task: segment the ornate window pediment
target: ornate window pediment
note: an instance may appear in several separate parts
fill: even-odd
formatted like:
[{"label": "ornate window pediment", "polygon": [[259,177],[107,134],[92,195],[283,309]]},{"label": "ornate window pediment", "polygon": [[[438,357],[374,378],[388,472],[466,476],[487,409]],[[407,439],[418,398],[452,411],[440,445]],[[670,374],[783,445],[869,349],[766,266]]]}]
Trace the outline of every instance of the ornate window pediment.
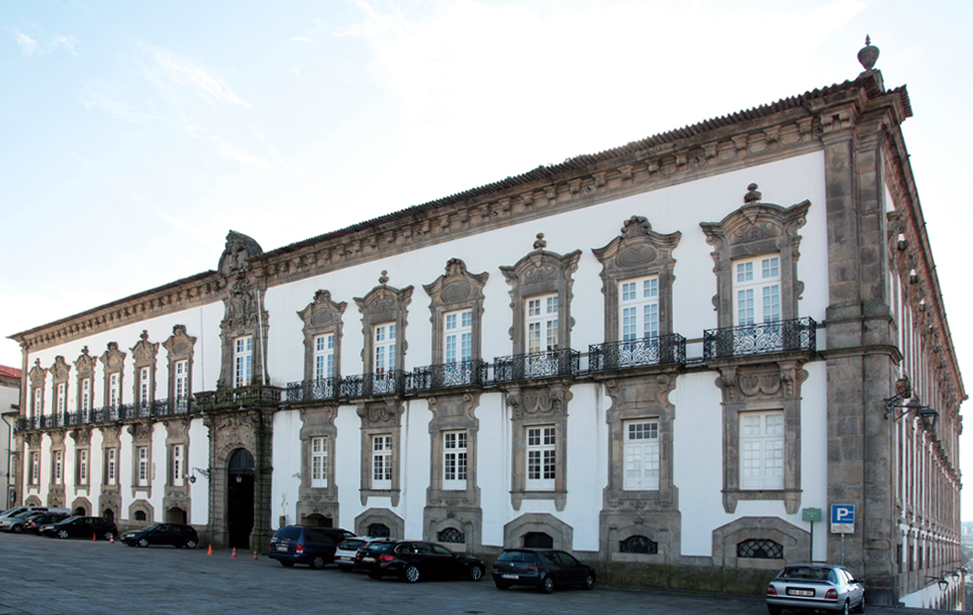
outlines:
[{"label": "ornate window pediment", "polygon": [[[316,361],[324,359],[322,353],[329,354],[332,362],[331,369],[335,378],[340,377],[340,348],[343,324],[343,315],[347,306],[346,302],[337,303],[332,300],[330,291],[318,290],[314,296],[314,300],[297,314],[304,323],[305,366],[304,371],[304,380],[308,382],[316,379],[329,377],[327,365],[316,367]],[[317,341],[320,336],[325,336],[324,340]]]}]

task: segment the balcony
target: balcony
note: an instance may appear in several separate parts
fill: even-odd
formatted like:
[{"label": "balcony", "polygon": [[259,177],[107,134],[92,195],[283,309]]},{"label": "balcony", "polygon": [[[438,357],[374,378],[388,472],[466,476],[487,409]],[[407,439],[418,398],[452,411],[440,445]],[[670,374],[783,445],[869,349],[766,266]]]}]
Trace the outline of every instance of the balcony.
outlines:
[{"label": "balcony", "polygon": [[148,403],[126,404],[86,410],[70,413],[60,413],[35,417],[17,418],[16,431],[26,431],[87,425],[137,419],[141,419],[188,414],[192,412],[195,405],[192,397],[171,399],[158,399]]},{"label": "balcony", "polygon": [[508,382],[564,376],[573,376],[580,371],[580,353],[571,349],[559,349],[550,351],[505,357],[497,357],[494,361],[494,382]]},{"label": "balcony", "polygon": [[339,396],[343,399],[357,398],[384,395],[404,394],[406,390],[406,383],[408,375],[403,371],[397,369],[378,373],[372,373],[342,378]]},{"label": "balcony", "polygon": [[321,378],[313,380],[288,383],[285,394],[285,399],[287,403],[297,403],[315,401],[334,401],[338,399],[341,388],[341,381],[339,378],[332,377],[328,378]]},{"label": "balcony", "polygon": [[684,364],[686,360],[686,339],[678,334],[617,342],[612,342],[589,346],[589,371],[596,372],[624,369],[655,365],[676,364]]},{"label": "balcony", "polygon": [[248,386],[233,388],[219,388],[215,391],[195,393],[196,407],[199,411],[208,412],[242,408],[276,406],[281,401],[281,388],[265,385],[253,384]]},{"label": "balcony", "polygon": [[467,386],[482,386],[487,382],[488,374],[488,364],[480,359],[460,362],[434,365],[414,368],[408,388],[411,391],[425,391]]},{"label": "balcony", "polygon": [[816,323],[810,316],[791,320],[718,329],[704,330],[704,360],[789,352],[812,352],[816,350]]}]

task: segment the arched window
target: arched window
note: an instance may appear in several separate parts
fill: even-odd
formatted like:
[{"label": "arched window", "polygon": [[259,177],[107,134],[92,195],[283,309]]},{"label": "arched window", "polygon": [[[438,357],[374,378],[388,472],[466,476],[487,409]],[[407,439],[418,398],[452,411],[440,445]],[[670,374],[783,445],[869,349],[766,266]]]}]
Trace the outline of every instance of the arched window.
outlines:
[{"label": "arched window", "polygon": [[146,511],[139,510],[137,511],[136,511],[134,516],[136,521],[140,521],[143,522],[147,520],[147,516],[145,512]]},{"label": "arched window", "polygon": [[442,543],[453,543],[464,544],[466,540],[464,533],[457,529],[450,527],[439,532],[437,536],[437,540]]},{"label": "arched window", "polygon": [[75,509],[74,514],[77,516],[86,516],[87,512],[84,507],[80,506],[79,506]]},{"label": "arched window", "polygon": [[658,544],[644,536],[638,535],[634,535],[618,543],[620,552],[625,553],[654,554],[658,554]]},{"label": "arched window", "polygon": [[548,534],[541,532],[528,532],[523,537],[523,546],[526,548],[553,548],[553,538]]},{"label": "arched window", "polygon": [[368,526],[368,535],[374,537],[378,538],[389,537],[391,536],[390,529],[385,524],[377,523],[373,523]]},{"label": "arched window", "polygon": [[738,543],[737,548],[737,556],[741,558],[766,559],[783,559],[783,546],[771,540],[750,539]]}]

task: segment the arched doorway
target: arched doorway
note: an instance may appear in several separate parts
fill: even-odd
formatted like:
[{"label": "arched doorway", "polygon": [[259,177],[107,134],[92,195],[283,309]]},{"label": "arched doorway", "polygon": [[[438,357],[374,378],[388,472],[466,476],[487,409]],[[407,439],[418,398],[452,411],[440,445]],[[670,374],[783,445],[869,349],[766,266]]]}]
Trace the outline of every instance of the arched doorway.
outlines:
[{"label": "arched doorway", "polygon": [[250,535],[253,529],[254,521],[254,500],[255,466],[253,454],[244,449],[237,449],[231,454],[227,468],[228,489],[227,494],[227,524],[229,535],[229,546],[235,548],[249,549],[250,543]]},{"label": "arched doorway", "polygon": [[187,515],[185,510],[174,506],[166,511],[166,522],[172,523],[187,524]]}]

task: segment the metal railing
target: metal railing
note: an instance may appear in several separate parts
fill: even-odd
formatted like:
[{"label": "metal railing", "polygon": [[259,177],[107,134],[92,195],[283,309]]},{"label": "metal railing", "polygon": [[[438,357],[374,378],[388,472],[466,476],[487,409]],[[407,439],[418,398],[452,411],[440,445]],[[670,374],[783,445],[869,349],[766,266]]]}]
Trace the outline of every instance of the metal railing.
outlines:
[{"label": "metal railing", "polygon": [[535,353],[494,358],[494,382],[505,382],[562,376],[572,376],[580,372],[580,352],[567,348]]},{"label": "metal railing", "polygon": [[208,411],[221,406],[245,406],[271,404],[279,404],[281,397],[281,389],[273,386],[256,384],[234,388],[219,388],[213,391],[195,393],[196,407],[203,411]]},{"label": "metal railing", "polygon": [[391,370],[386,372],[364,374],[342,378],[339,395],[344,399],[366,397],[376,395],[404,394],[406,390],[407,373],[401,370]]},{"label": "metal railing", "polygon": [[612,342],[589,346],[589,371],[595,372],[630,368],[661,364],[684,364],[686,360],[686,339],[677,333],[669,335],[617,342]]},{"label": "metal railing", "polygon": [[704,331],[703,350],[704,359],[711,359],[795,351],[814,351],[816,347],[816,323],[810,316],[797,319],[709,330]]},{"label": "metal railing", "polygon": [[308,401],[337,400],[340,392],[341,379],[330,376],[329,378],[321,378],[313,380],[288,383],[286,390],[285,399],[288,403],[296,403]]},{"label": "metal railing", "polygon": [[488,374],[488,364],[480,359],[460,362],[434,365],[415,368],[412,373],[410,390],[415,391],[433,390],[465,386],[481,386],[487,382]]},{"label": "metal railing", "polygon": [[17,431],[26,431],[42,429],[68,427],[111,422],[188,414],[193,411],[195,405],[193,397],[171,399],[159,399],[148,402],[132,404],[123,404],[92,409],[46,415],[18,418],[15,426]]}]

